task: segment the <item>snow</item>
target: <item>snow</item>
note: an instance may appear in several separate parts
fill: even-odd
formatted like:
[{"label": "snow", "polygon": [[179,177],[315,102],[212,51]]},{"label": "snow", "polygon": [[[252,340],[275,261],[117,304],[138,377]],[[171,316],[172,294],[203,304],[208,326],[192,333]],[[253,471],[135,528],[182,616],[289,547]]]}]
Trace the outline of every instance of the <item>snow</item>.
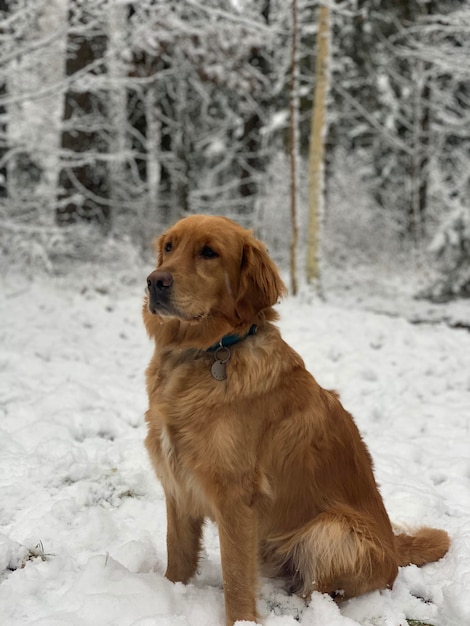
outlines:
[{"label": "snow", "polygon": [[[213,525],[206,526],[204,552],[197,577],[189,585],[173,584],[164,578],[166,519],[162,489],[154,477],[143,446],[145,400],[144,371],[152,350],[140,320],[142,286],[124,281],[100,268],[89,281],[74,277],[26,279],[9,275],[0,281],[0,622],[9,626],[214,626],[225,622],[217,532]],[[339,606],[317,592],[307,608],[299,598],[288,596],[276,581],[260,580],[259,607],[265,626],[356,626],[404,626],[406,618],[443,626],[470,625],[470,333],[435,322],[417,326],[400,317],[378,314],[337,298],[324,303],[304,292],[296,299],[288,299],[280,305],[283,336],[302,354],[309,368],[323,386],[336,388],[353,414],[374,458],[377,477],[392,521],[405,526],[425,524],[447,529],[452,537],[452,548],[443,561],[425,566],[402,568],[393,589],[372,593]]]}]

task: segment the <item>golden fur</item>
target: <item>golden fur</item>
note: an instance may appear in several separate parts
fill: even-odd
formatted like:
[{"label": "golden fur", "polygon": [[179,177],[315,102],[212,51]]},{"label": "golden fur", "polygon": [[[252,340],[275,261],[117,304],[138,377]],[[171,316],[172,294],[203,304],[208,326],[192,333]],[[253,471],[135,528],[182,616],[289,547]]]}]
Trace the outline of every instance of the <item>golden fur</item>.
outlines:
[{"label": "golden fur", "polygon": [[[441,558],[448,551],[449,539],[445,531],[422,528],[413,535],[394,534],[374,478],[371,458],[351,416],[342,406],[336,393],[321,388],[305,367],[302,358],[284,342],[273,322],[277,316],[272,307],[286,291],[276,268],[260,242],[233,221],[223,217],[191,216],[178,222],[157,240],[158,266],[149,276],[143,315],[148,334],[155,340],[155,351],[147,370],[148,410],[146,447],[167,496],[167,578],[185,583],[196,573],[204,518],[215,520],[219,530],[227,626],[238,620],[257,620],[256,598],[259,570],[285,578],[290,589],[308,598],[313,590],[347,597],[393,585],[399,565],[421,564]],[[210,373],[215,351],[208,349],[230,333],[244,337],[254,323],[258,331],[231,346],[226,380],[215,380]]]}]

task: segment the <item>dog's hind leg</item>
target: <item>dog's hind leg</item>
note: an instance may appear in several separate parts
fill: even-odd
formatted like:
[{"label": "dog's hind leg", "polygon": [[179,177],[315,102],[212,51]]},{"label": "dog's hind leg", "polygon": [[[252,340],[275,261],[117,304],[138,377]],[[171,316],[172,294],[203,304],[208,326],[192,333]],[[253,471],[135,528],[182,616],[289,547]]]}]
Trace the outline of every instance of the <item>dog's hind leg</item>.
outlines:
[{"label": "dog's hind leg", "polygon": [[307,599],[314,590],[336,596],[348,598],[376,589],[383,589],[392,585],[396,577],[398,570],[392,537],[381,538],[373,522],[364,517],[355,514],[334,511],[321,513],[311,522],[280,542],[276,550],[289,565],[292,574],[292,590]]}]

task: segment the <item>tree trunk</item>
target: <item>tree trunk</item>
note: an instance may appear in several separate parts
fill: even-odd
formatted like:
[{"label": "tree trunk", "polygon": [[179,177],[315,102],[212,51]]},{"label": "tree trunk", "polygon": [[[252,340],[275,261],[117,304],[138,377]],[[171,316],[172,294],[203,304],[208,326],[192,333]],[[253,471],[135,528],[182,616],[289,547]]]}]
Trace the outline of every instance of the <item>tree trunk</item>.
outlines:
[{"label": "tree trunk", "polygon": [[308,220],[306,278],[308,283],[315,283],[320,286],[320,231],[324,194],[324,147],[327,127],[326,106],[329,84],[330,32],[330,11],[328,6],[322,5],[319,7],[318,24],[316,70],[316,77],[312,117],[309,159],[309,205]]},{"label": "tree trunk", "polygon": [[126,223],[129,217],[127,213],[128,205],[130,180],[127,171],[127,157],[130,147],[127,116],[127,91],[124,80],[128,71],[127,65],[123,60],[119,50],[126,38],[127,20],[127,8],[122,4],[116,3],[110,5],[108,9],[107,35],[108,51],[107,69],[109,82],[106,114],[113,125],[113,129],[109,134],[108,150],[112,158],[108,164],[109,186],[109,209],[112,213],[113,227],[126,227]]},{"label": "tree trunk", "polygon": [[[263,121],[258,110],[254,110],[244,121],[243,128],[243,134],[241,142],[241,150],[245,156],[240,156],[240,163],[241,167],[240,176],[239,193],[242,200],[239,209],[239,214],[253,214],[254,204],[258,191],[258,177],[265,166],[262,157],[262,141],[261,132]],[[270,70],[268,58],[263,52],[255,48],[250,59],[250,63],[259,67],[262,73],[267,76]],[[266,24],[269,25],[270,5],[271,0],[264,0],[260,12]],[[261,97],[258,105],[265,110],[265,98]]]},{"label": "tree trunk", "polygon": [[158,204],[158,200],[160,180],[160,158],[161,126],[159,118],[157,114],[159,105],[158,100],[157,86],[154,84],[147,88],[145,103],[148,134],[147,139],[147,175],[148,197],[149,209],[154,213]]},{"label": "tree trunk", "polygon": [[[101,88],[83,90],[78,83],[73,81],[73,77],[79,73],[83,75],[88,67],[93,78],[105,72],[104,57],[107,42],[103,32],[83,33],[88,20],[86,9],[72,4],[69,25],[77,20],[83,27],[79,32],[68,32],[67,44],[66,74],[69,80],[69,86],[65,96],[62,138],[61,142],[63,157],[59,181],[59,204],[56,216],[58,224],[68,224],[80,221],[96,222],[105,230],[109,230],[111,217],[110,204],[110,188],[108,176],[108,166],[106,157],[109,149],[105,122],[107,115],[106,90]],[[72,15],[73,10],[83,11],[81,16]]]},{"label": "tree trunk", "polygon": [[[8,151],[8,143],[7,136],[8,132],[7,121],[7,108],[2,104],[2,100],[7,96],[7,80],[4,74],[0,79],[0,198],[5,198],[7,195],[7,172],[6,159]],[[5,21],[8,14],[8,0],[0,0],[0,19]],[[3,35],[4,33],[3,29],[0,29],[0,34]]]},{"label": "tree trunk", "polygon": [[418,62],[414,75],[415,95],[414,93],[413,147],[411,173],[411,202],[409,220],[409,231],[414,243],[418,248],[422,245],[425,235],[425,218],[427,199],[428,162],[430,114],[430,87],[429,80],[426,74],[423,60]]},{"label": "tree trunk", "polygon": [[298,26],[297,13],[297,0],[292,0],[292,15],[291,56],[291,75],[289,109],[289,145],[290,167],[290,193],[291,223],[292,229],[290,245],[290,270],[291,292],[293,296],[297,295],[297,266],[296,257],[298,238],[297,211],[297,200],[298,184],[297,167],[298,145],[298,76],[297,53],[297,30]]},{"label": "tree trunk", "polygon": [[[429,156],[431,109],[431,82],[428,74],[429,64],[422,60],[417,62],[415,69],[415,78],[412,82],[415,86],[414,127],[412,167],[412,197],[410,221],[410,232],[415,244],[419,247],[424,242],[426,231],[426,214],[428,198]],[[431,0],[420,9],[422,15],[429,16],[435,12],[434,2]]]}]

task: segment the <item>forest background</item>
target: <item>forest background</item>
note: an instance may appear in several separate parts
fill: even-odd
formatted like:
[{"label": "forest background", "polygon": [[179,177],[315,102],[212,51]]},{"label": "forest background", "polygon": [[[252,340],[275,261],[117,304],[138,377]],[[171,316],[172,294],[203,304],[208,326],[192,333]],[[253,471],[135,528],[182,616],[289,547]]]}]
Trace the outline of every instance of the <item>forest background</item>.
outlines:
[{"label": "forest background", "polygon": [[[304,260],[312,244],[306,233],[313,227],[320,245],[320,268],[332,267],[345,276],[352,259],[380,282],[384,272],[416,277],[415,293],[438,302],[470,294],[470,0],[345,0],[321,4],[328,13],[326,58],[320,60],[319,2],[299,0],[0,0],[0,258],[3,269],[19,266],[58,274],[78,259],[101,263],[148,252],[153,235],[187,213],[222,214],[236,219],[266,241],[275,260],[286,270],[295,252],[296,270],[304,281]],[[320,181],[315,183],[322,202],[312,210],[312,123],[320,70],[324,71],[326,114],[318,133],[322,144]]]}]

